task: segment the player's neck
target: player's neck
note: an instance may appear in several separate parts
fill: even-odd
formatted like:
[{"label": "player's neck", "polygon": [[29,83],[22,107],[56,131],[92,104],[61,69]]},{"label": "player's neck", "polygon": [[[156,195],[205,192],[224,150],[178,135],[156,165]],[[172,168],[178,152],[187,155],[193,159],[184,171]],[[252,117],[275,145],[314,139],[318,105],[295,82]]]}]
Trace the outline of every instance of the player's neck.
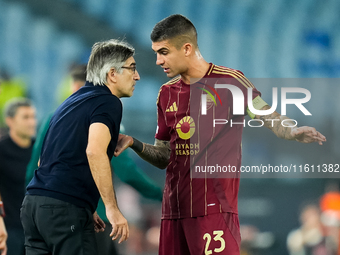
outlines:
[{"label": "player's neck", "polygon": [[30,137],[22,136],[21,136],[15,132],[11,130],[10,130],[9,134],[13,142],[19,146],[19,147],[23,148],[27,148],[31,146],[32,141]]},{"label": "player's neck", "polygon": [[204,77],[207,72],[209,68],[210,64],[203,59],[202,57],[200,58],[196,57],[191,61],[186,72],[181,74],[182,81],[187,84],[190,84],[191,82],[195,82],[195,80],[198,80]]}]

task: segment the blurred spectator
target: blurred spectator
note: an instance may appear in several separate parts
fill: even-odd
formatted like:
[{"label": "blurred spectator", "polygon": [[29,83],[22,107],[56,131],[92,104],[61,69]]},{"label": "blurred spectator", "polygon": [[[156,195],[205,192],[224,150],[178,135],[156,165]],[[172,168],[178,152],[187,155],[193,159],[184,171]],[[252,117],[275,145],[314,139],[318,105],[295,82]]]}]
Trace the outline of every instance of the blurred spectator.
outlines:
[{"label": "blurred spectator", "polygon": [[340,239],[340,194],[338,185],[334,183],[331,183],[326,186],[326,193],[321,197],[320,204],[321,209],[322,213],[321,216],[321,220],[324,226],[325,230],[325,235],[330,242],[336,247],[338,255],[340,254],[340,245],[339,247]]},{"label": "blurred spectator", "polygon": [[322,197],[320,201],[320,205],[322,212],[327,212],[335,214],[337,219],[340,220],[340,193],[337,187],[332,185],[331,188],[329,185],[329,191],[325,193]]},{"label": "blurred spectator", "polygon": [[20,219],[20,207],[25,194],[25,184],[26,168],[31,156],[33,145],[33,140],[36,130],[36,124],[35,109],[30,100],[23,98],[16,98],[11,100],[6,104],[4,113],[6,123],[9,128],[9,134],[1,139],[0,144],[0,192],[6,214],[4,220],[8,234],[7,244],[8,250],[8,255],[17,255],[24,254],[24,235]]},{"label": "blurred spectator", "polygon": [[129,186],[125,184],[121,184],[117,189],[117,201],[121,204],[120,208],[129,222],[130,237],[123,245],[119,245],[119,254],[124,254],[135,255],[139,254],[148,255],[154,255],[158,254],[160,231],[160,227],[161,207],[157,204],[144,204],[139,193]]},{"label": "blurred spectator", "polygon": [[86,81],[86,66],[85,64],[83,65],[74,65],[71,69],[71,76],[72,80],[71,85],[71,93],[75,93],[77,91],[82,87],[83,87]]},{"label": "blurred spectator", "polygon": [[336,255],[335,246],[331,239],[326,237],[324,227],[321,221],[321,213],[318,205],[314,204],[306,204],[302,209],[300,214],[300,218],[301,226],[297,229],[290,232],[287,238],[287,245],[290,255]]},{"label": "blurred spectator", "polygon": [[241,225],[240,227],[241,239],[241,255],[256,255],[271,254],[270,251],[274,244],[275,239],[273,234],[270,232],[260,232],[258,228],[252,225]]},{"label": "blurred spectator", "polygon": [[5,69],[1,68],[0,69],[1,90],[0,97],[0,128],[4,129],[5,125],[5,119],[3,115],[3,110],[5,105],[10,99],[20,97],[25,97],[26,95],[26,89],[25,84],[21,79],[17,78],[12,78]]},{"label": "blurred spectator", "polygon": [[[127,185],[123,184],[117,188],[117,200],[120,205],[120,210],[125,216],[129,223],[129,228],[130,236],[124,246],[125,251],[121,254],[138,254],[142,253],[143,249],[143,234],[141,230],[142,228],[141,224],[143,217],[139,194],[133,189]],[[122,246],[119,246],[121,251]]]}]

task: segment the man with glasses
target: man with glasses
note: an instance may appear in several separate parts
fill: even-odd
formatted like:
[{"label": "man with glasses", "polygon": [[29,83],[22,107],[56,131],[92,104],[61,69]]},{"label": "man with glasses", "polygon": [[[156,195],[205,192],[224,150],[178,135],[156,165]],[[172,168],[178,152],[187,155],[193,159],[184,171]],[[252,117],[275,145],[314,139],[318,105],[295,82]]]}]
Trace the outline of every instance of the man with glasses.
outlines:
[{"label": "man with glasses", "polygon": [[[158,201],[162,201],[162,189],[140,169],[130,156],[128,151],[124,151],[119,157],[112,157],[111,164],[112,168],[113,178],[118,177],[123,182],[129,185],[135,189],[144,197]],[[95,234],[96,238],[99,254],[103,255],[107,254],[112,255],[118,254],[116,246],[109,235],[111,231],[110,227],[111,225],[106,217],[105,206],[100,198],[96,212],[106,225],[105,231]],[[26,177],[26,186],[30,182],[34,175],[34,172],[37,168],[43,142],[46,133],[49,127],[50,120],[53,114],[51,114],[40,126],[33,149],[32,156],[27,168]],[[76,65],[71,70],[71,81],[70,86],[72,94],[73,93],[77,92],[80,88],[84,86],[86,82],[86,65]],[[124,128],[122,124],[119,131],[124,133]],[[136,72],[136,67],[132,67],[131,71]]]},{"label": "man with glasses", "polygon": [[110,163],[117,142],[122,114],[122,105],[119,98],[132,96],[136,82],[140,79],[133,56],[134,48],[125,42],[114,40],[94,43],[87,68],[87,83],[62,103],[53,115],[43,144],[39,167],[35,172],[34,176],[27,188],[27,195],[24,200],[21,214],[25,235],[26,254],[64,254],[75,255],[98,254],[95,239],[95,231],[103,231],[105,226],[95,211],[100,195],[105,205],[107,217],[112,226],[111,236],[113,240],[119,238],[119,243],[129,238],[129,230],[127,222],[118,207],[112,182]]}]

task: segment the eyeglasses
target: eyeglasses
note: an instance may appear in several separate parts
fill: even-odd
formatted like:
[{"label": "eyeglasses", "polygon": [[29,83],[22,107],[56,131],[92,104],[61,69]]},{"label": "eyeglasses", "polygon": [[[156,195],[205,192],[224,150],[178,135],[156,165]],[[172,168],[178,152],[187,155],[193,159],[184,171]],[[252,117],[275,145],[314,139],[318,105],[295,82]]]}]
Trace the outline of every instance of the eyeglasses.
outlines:
[{"label": "eyeglasses", "polygon": [[137,72],[136,71],[136,66],[126,67],[123,66],[123,67],[120,68],[128,69],[134,72],[133,73]]}]

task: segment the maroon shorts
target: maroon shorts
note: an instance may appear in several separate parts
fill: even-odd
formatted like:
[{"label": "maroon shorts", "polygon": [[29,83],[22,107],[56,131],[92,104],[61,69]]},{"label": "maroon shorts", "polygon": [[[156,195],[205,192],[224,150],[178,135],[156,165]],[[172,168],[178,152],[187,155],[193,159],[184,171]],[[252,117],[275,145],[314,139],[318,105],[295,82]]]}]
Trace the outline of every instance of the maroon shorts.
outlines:
[{"label": "maroon shorts", "polygon": [[161,231],[160,238],[159,255],[206,255],[210,254],[223,255],[240,255],[240,243],[239,222],[237,214],[227,213],[218,213],[200,217],[171,220],[163,219],[161,223]]}]

